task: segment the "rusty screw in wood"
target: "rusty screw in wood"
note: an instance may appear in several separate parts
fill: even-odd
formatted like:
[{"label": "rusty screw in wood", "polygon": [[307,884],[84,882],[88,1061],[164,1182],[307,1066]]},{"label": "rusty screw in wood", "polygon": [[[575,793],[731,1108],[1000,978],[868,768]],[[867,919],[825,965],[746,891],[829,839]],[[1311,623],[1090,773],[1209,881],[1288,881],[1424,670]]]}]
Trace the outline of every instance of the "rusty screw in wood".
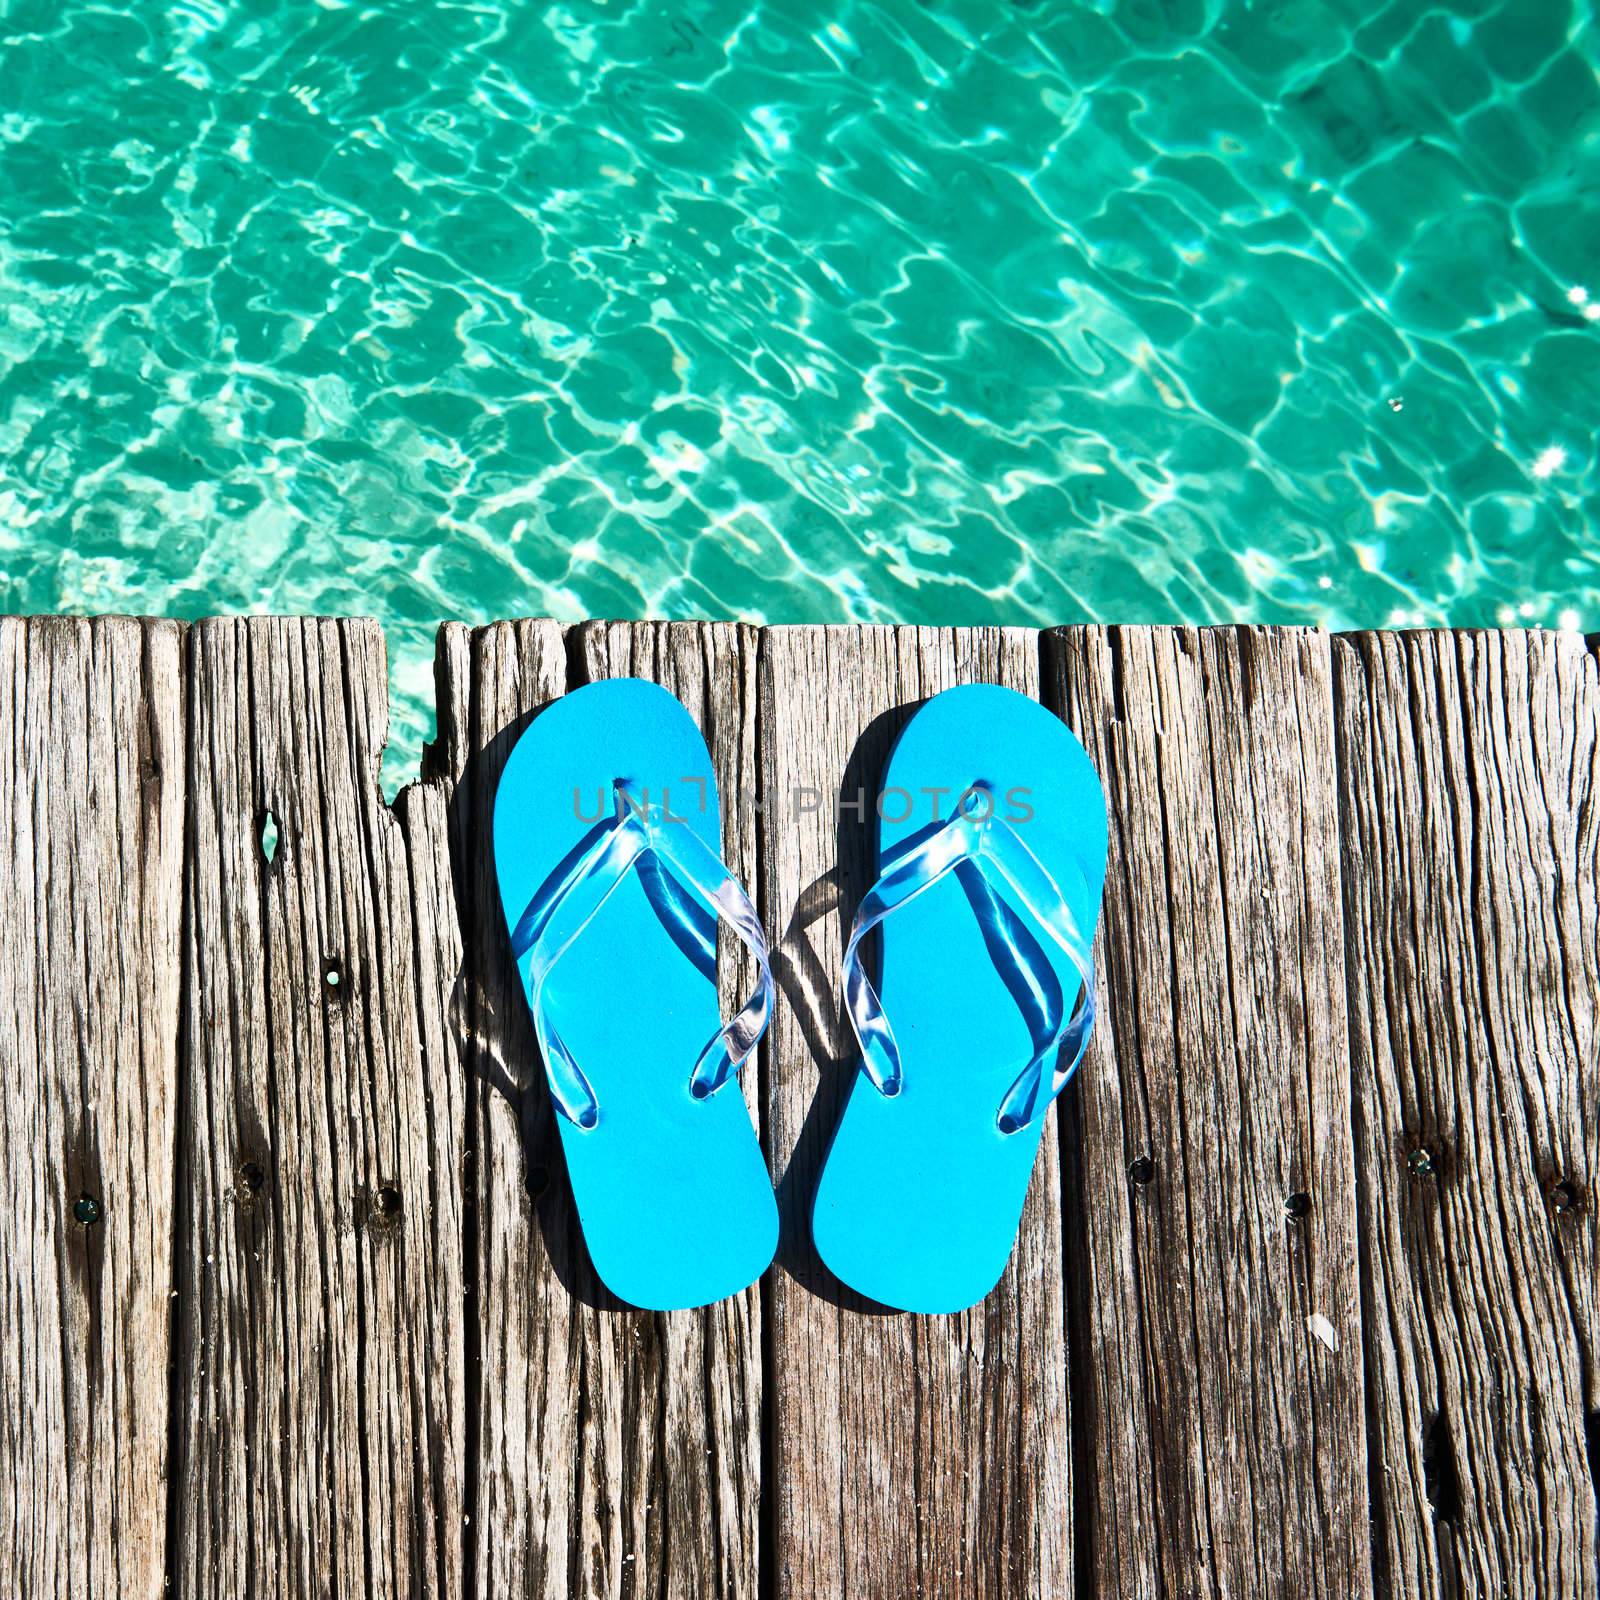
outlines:
[{"label": "rusty screw in wood", "polygon": [[100,1201],[87,1193],[82,1193],[73,1205],[73,1216],[78,1223],[86,1227],[94,1225],[102,1218],[102,1207]]}]

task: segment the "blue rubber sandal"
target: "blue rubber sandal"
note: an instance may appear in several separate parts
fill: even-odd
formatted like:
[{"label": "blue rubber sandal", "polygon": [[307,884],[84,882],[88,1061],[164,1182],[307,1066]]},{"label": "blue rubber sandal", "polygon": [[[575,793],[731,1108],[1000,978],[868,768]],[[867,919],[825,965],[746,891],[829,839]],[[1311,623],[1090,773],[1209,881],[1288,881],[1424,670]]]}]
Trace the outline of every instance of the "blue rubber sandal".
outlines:
[{"label": "blue rubber sandal", "polygon": [[[778,1221],[772,1187],[736,1075],[770,1020],[774,990],[762,930],[750,899],[720,858],[720,808],[711,759],[693,719],[673,696],[647,680],[617,679],[580,687],[534,719],[507,760],[494,805],[494,853],[511,943],[535,1025],[584,1235],[596,1271],[613,1294],[639,1307],[664,1310],[704,1305],[742,1290],[762,1274],[776,1248]],[[721,1022],[716,985],[717,914],[725,918],[758,958],[759,986],[730,1023]]]},{"label": "blue rubber sandal", "polygon": [[[813,1212],[813,1235],[820,1257],[841,1281],[883,1305],[923,1313],[956,1312],[980,1301],[997,1284],[1012,1251],[1048,1105],[1077,1068],[1094,1021],[1092,944],[1105,873],[1107,824],[1102,786],[1079,741],[1052,713],[1018,693],[974,684],[937,694],[914,714],[893,749],[879,800],[879,878],[860,903],[842,971],[846,1006],[861,1047],[860,1064],[822,1172]],[[881,979],[875,989],[862,964],[862,940],[882,925]]]}]

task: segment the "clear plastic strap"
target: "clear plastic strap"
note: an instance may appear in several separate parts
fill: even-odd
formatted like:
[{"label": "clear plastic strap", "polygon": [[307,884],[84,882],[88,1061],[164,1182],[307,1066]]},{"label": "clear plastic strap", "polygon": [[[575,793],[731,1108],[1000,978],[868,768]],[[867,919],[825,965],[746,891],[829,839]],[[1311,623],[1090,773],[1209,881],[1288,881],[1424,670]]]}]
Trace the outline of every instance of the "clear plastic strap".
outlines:
[{"label": "clear plastic strap", "polygon": [[[513,930],[512,949],[518,961],[529,955],[530,998],[538,1039],[558,1109],[582,1130],[597,1127],[600,1108],[592,1087],[560,1035],[543,1001],[543,988],[553,968],[581,936],[630,870],[652,855],[677,880],[728,921],[756,958],[760,975],[755,989],[732,1020],[713,1034],[690,1075],[690,1092],[703,1100],[721,1088],[748,1056],[770,1021],[774,991],[767,946],[757,914],[741,884],[684,819],[673,817],[665,801],[653,803],[623,782],[615,784],[616,814],[592,845],[539,888]],[[672,919],[686,936],[715,958],[715,938],[709,943],[685,901],[669,892],[655,898],[657,913]]]},{"label": "clear plastic strap", "polygon": [[[1090,948],[1055,880],[1012,826],[998,816],[993,792],[980,783],[965,791],[948,821],[888,866],[863,899],[852,927],[843,963],[845,1006],[861,1048],[863,1068],[880,1093],[894,1097],[904,1085],[900,1052],[879,996],[866,974],[859,950],[863,941],[884,920],[967,861],[984,875],[986,892],[993,894],[995,877],[1066,958],[1078,981],[1073,987],[1059,984],[1053,967],[1040,968],[1033,952],[1006,937],[1003,960],[1037,1003],[1039,1013],[1036,1052],[1009,1087],[997,1110],[997,1123],[1006,1134],[1028,1125],[1039,1108],[1045,1065],[1054,1058],[1048,1100],[1060,1092],[1081,1060],[1094,1022],[1094,983]],[[1064,1016],[1064,992],[1077,997]]]},{"label": "clear plastic strap", "polygon": [[859,953],[863,940],[891,914],[934,885],[974,854],[975,842],[960,812],[885,870],[863,898],[855,916],[843,961],[842,978],[845,1006],[862,1051],[863,1066],[874,1085],[884,1096],[897,1096],[904,1082],[899,1048],[877,992],[868,977]]},{"label": "clear plastic strap", "polygon": [[[1095,984],[1091,947],[1053,876],[1014,827],[996,815],[992,814],[985,825],[978,857],[981,866],[991,863],[1018,903],[1064,955],[1077,980],[1075,1003],[1047,1034],[1041,1047],[1015,1080],[1002,1101],[997,1120],[1003,1132],[1012,1133],[1027,1125],[1041,1106],[1056,1098],[1080,1063],[1095,1020]],[[1029,954],[1012,945],[1024,973],[1037,982]],[[1052,1062],[1048,1094],[1039,1098],[1045,1067]],[[1059,993],[1072,995],[1074,986],[1062,983]]]}]

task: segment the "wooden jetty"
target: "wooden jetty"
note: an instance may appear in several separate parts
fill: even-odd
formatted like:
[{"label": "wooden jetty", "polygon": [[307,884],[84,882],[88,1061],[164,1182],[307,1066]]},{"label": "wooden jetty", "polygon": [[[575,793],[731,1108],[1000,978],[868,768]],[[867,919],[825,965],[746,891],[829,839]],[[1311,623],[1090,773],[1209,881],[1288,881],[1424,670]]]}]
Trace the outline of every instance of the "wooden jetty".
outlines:
[{"label": "wooden jetty", "polygon": [[[1294,630],[789,628],[522,621],[440,632],[438,735],[420,780],[386,805],[377,775],[387,719],[383,636],[365,621],[0,619],[0,1476],[0,1592],[28,1597],[971,1597],[1515,1597],[1594,1600],[1600,1436],[1600,1041],[1600,684],[1583,638],[1537,632],[1344,635]],[[787,797],[867,790],[911,705],[965,680],[996,680],[1043,699],[1080,733],[1106,782],[1112,850],[1099,949],[1102,1025],[1042,1152],[1013,1265],[986,1304],[953,1318],[882,1315],[831,1281],[808,1246],[806,1206],[852,1061],[835,972],[870,854],[865,821]],[[499,767],[530,714],[572,685],[619,673],[652,677],[679,695],[706,731],[724,792],[725,848],[766,916],[782,993],[751,1092],[785,1217],[780,1259],[759,1287],[702,1312],[648,1315],[609,1301],[586,1262],[490,876],[487,825]]]}]

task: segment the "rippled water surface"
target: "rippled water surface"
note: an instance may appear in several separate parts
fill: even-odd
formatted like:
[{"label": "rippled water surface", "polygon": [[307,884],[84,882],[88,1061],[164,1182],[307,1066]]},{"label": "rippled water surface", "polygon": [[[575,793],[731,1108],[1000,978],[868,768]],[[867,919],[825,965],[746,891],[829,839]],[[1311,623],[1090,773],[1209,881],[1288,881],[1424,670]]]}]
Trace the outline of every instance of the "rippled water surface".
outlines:
[{"label": "rippled water surface", "polygon": [[1452,4],[837,0],[296,5],[195,0],[160,7],[8,0],[0,6],[0,609],[370,611],[389,626],[401,765],[429,722],[431,632],[438,619],[533,613],[962,622],[1253,619],[1355,625],[1525,621],[1595,627],[1600,585],[1592,544],[1600,390],[1600,44],[1587,9],[1556,0]]}]

